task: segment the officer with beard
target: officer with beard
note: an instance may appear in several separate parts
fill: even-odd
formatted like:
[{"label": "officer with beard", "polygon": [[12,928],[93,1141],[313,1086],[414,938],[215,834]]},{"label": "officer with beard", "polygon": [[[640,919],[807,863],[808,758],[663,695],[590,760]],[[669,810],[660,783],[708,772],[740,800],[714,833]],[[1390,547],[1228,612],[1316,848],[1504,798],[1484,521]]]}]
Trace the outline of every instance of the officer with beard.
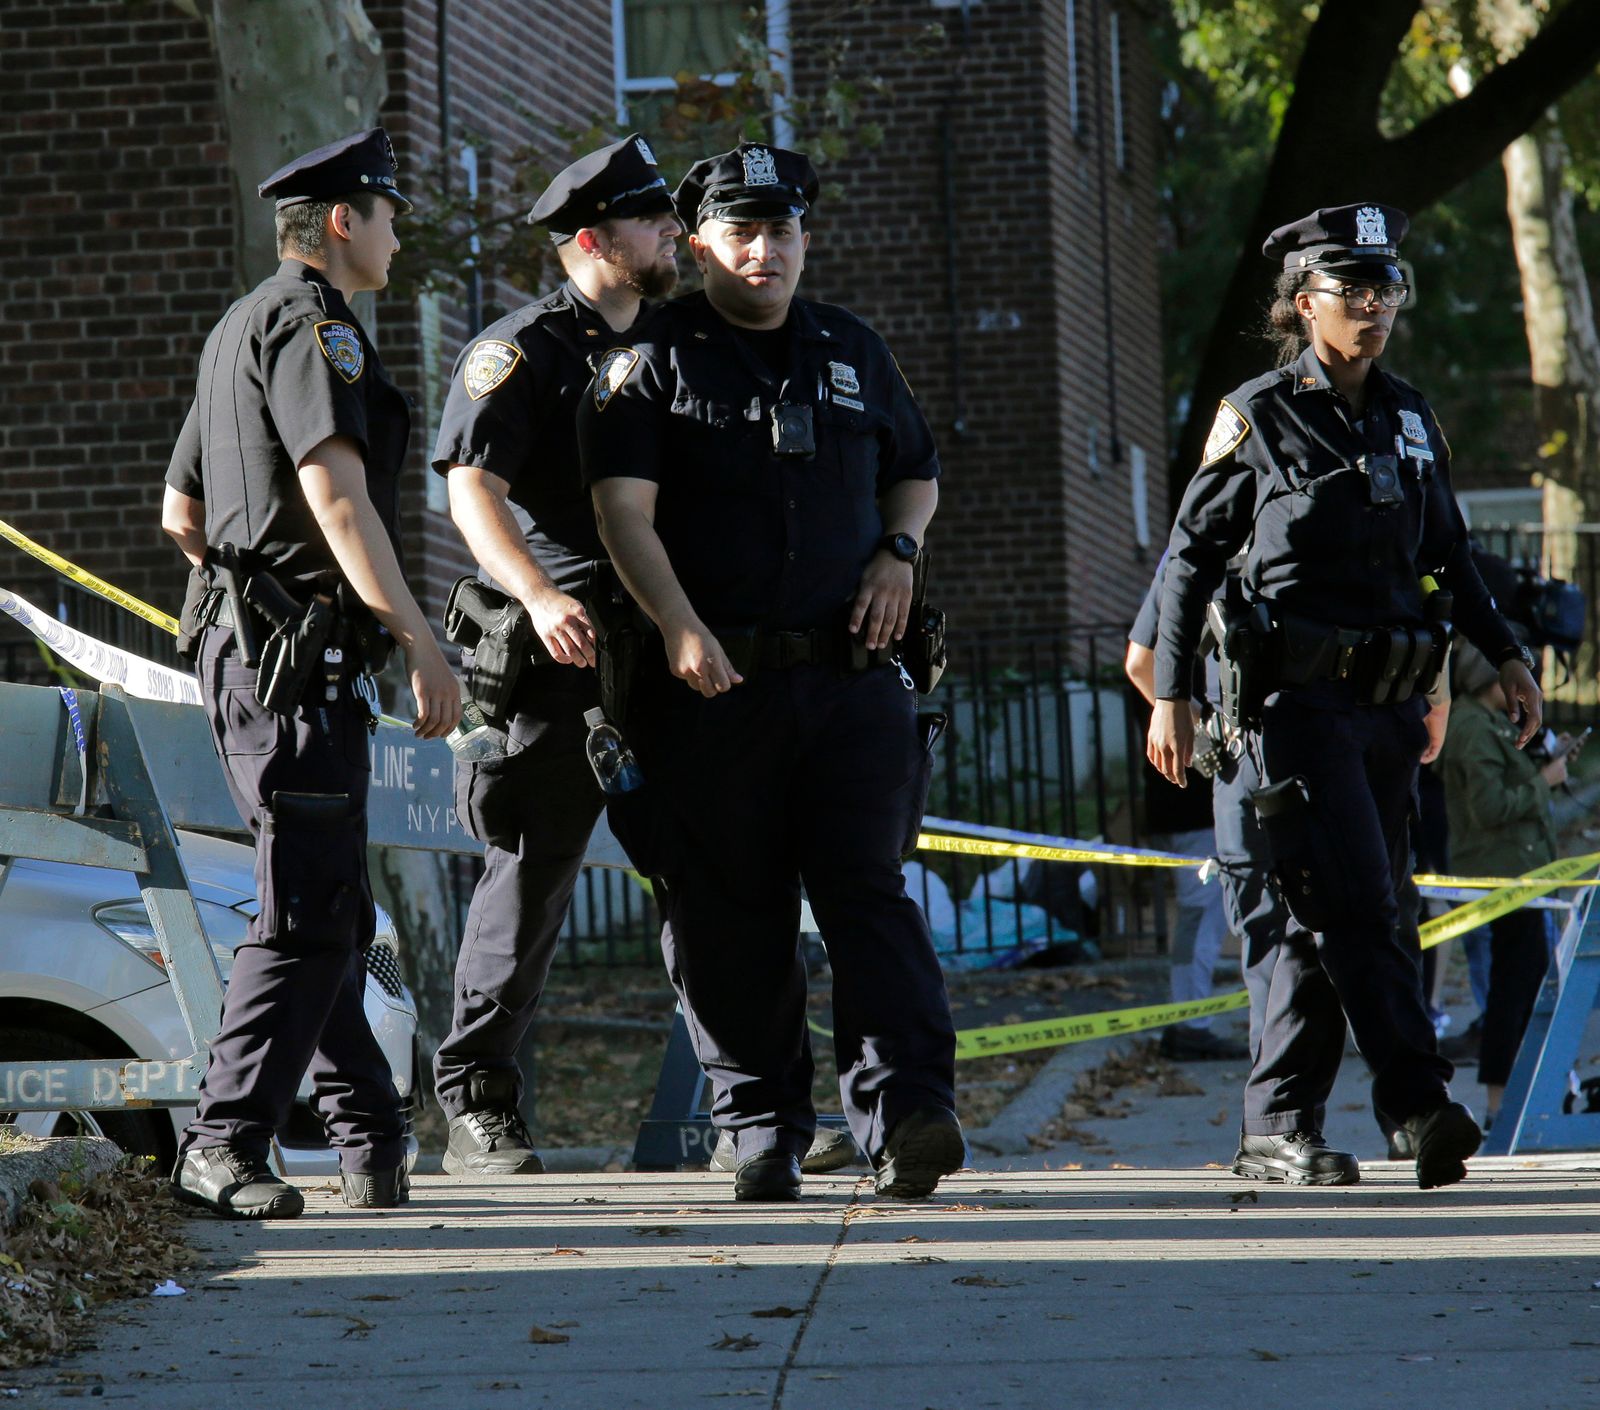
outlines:
[{"label": "officer with beard", "polygon": [[[586,603],[609,571],[578,462],[575,410],[605,352],[631,336],[654,300],[669,295],[677,281],[676,241],[682,230],[647,141],[633,134],[575,161],[553,180],[528,217],[549,232],[568,277],[558,289],[488,326],[456,361],[432,464],[447,479],[452,516],[479,565],[479,578],[527,610],[529,646],[508,702],[489,718],[509,735],[509,752],[497,759],[457,762],[456,809],[463,824],[485,847],[486,868],[471,902],[455,975],[452,1030],[434,1057],[436,1094],[450,1122],[445,1171],[494,1177],[539,1174],[543,1168],[519,1111],[523,1081],[514,1056],[534,1016],[590,836],[604,802],[586,763],[584,712],[600,704],[594,630]],[[855,1158],[855,1146],[843,1133],[823,1130],[807,1156],[807,1170],[831,1170]],[[676,964],[669,931],[661,937],[669,968]],[[471,680],[483,687],[482,652]]]}]

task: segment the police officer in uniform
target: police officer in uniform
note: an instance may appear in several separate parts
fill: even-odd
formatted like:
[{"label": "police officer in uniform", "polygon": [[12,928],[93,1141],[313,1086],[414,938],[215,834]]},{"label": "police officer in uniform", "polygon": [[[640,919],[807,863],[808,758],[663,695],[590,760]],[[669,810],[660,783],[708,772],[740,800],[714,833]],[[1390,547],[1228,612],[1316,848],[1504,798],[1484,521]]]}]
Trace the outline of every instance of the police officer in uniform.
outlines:
[{"label": "police officer in uniform", "polygon": [[[682,230],[648,144],[637,132],[587,155],[560,172],[534,206],[528,220],[548,230],[569,277],[561,287],[487,327],[457,360],[432,464],[448,481],[452,514],[487,581],[527,609],[533,644],[504,713],[512,751],[503,759],[457,763],[457,816],[485,846],[486,867],[473,896],[456,970],[452,1029],[435,1057],[435,1089],[449,1120],[446,1172],[495,1176],[537,1174],[543,1169],[519,1112],[523,1082],[514,1057],[534,1015],[589,839],[604,802],[586,763],[584,712],[598,704],[595,635],[585,604],[604,555],[577,452],[575,413],[602,356],[642,320],[650,300],[668,295],[677,280],[676,241]],[[828,1133],[823,1151],[808,1154],[824,1170],[849,1161],[854,1149],[839,1133]],[[670,932],[662,938],[672,964]]]},{"label": "police officer in uniform", "polygon": [[809,239],[803,225],[819,184],[806,156],[754,143],[696,163],[675,193],[705,290],[662,307],[631,344],[606,355],[579,416],[580,445],[605,541],[622,579],[658,630],[625,725],[646,782],[613,802],[612,823],[639,869],[657,878],[677,947],[678,982],[697,1054],[714,1087],[713,1121],[737,1138],[736,1198],[796,1199],[813,1123],[804,1055],[804,975],[794,961],[801,881],[830,953],[841,1092],[851,1131],[876,1168],[877,1190],[894,1197],[923,1198],[965,1158],[953,1096],[954,1025],[924,916],[905,892],[899,860],[918,830],[930,763],[918,733],[911,678],[891,658],[906,629],[918,547],[936,505],[938,462],[929,430],[882,339],[846,310],[793,297]]},{"label": "police officer in uniform", "polygon": [[[393,217],[411,207],[397,187],[392,147],[381,127],[342,140],[293,161],[260,184],[260,196],[275,200],[280,269],[230,308],[205,341],[192,405],[168,471],[162,522],[196,567],[183,625],[198,647],[197,672],[217,751],[237,807],[255,839],[259,912],[236,956],[194,1119],[186,1130],[173,1181],[179,1197],[231,1217],[283,1218],[301,1213],[304,1198],[267,1167],[269,1144],[309,1069],[316,1107],[340,1156],[343,1198],[355,1207],[391,1207],[407,1199],[403,1120],[389,1068],[363,1014],[362,989],[374,915],[365,861],[369,705],[358,689],[357,672],[380,665],[384,628],[404,650],[420,738],[443,736],[459,718],[458,687],[402,575],[398,536],[398,481],[410,426],[406,399],[390,380],[347,300],[357,291],[382,289],[394,250]],[[267,664],[311,657],[306,687],[260,698],[251,650]],[[298,634],[300,657],[277,656],[274,648]]]},{"label": "police officer in uniform", "polygon": [[[1427,743],[1423,693],[1441,666],[1446,606],[1453,599],[1453,621],[1496,665],[1522,743],[1538,728],[1543,703],[1525,656],[1475,570],[1449,478],[1449,448],[1427,403],[1412,387],[1375,367],[1408,288],[1396,259],[1408,218],[1395,208],[1372,203],[1325,208],[1272,232],[1263,253],[1280,266],[1273,325],[1310,343],[1298,358],[1225,397],[1172,533],[1161,612],[1149,757],[1180,785],[1193,751],[1189,677],[1207,603],[1222,583],[1225,563],[1248,541],[1243,603],[1226,630],[1224,673],[1237,663],[1252,678],[1248,746],[1264,783],[1254,799],[1271,847],[1274,874],[1294,921],[1283,944],[1327,974],[1321,1002],[1295,1020],[1324,1038],[1346,1019],[1373,1074],[1374,1105],[1407,1134],[1423,1189],[1459,1181],[1482,1136],[1469,1111],[1449,1097],[1450,1064],[1438,1054],[1415,959],[1400,930],[1396,893],[1407,864],[1407,828],[1419,759]],[[1253,1098],[1258,1077],[1267,1077],[1279,1038],[1268,1025],[1247,1095],[1240,1163],[1318,1162],[1323,1112]]]}]

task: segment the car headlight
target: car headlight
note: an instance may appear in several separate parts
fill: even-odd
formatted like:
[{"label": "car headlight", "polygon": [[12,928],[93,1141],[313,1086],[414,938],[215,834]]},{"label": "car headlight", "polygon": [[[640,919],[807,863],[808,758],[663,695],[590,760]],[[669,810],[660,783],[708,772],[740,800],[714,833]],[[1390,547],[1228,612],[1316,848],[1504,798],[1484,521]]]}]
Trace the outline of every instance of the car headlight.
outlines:
[{"label": "car headlight", "polygon": [[[142,899],[109,902],[96,907],[92,911],[93,918],[104,929],[142,955],[158,968],[165,970],[165,964],[147,908]],[[247,939],[249,918],[237,911],[210,901],[196,900],[196,905],[202,925],[224,980],[232,968],[235,949]]]}]

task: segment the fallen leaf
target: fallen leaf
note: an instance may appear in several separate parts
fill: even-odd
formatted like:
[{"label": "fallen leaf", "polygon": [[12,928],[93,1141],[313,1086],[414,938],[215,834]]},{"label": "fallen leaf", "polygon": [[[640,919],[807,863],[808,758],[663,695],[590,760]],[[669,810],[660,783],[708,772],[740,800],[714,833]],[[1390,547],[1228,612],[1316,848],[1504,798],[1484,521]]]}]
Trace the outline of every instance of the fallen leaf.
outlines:
[{"label": "fallen leaf", "polygon": [[1251,1353],[1259,1360],[1267,1362],[1276,1362],[1284,1359],[1277,1354],[1271,1351],[1262,1349],[1251,1348]]},{"label": "fallen leaf", "polygon": [[603,1204],[607,1202],[606,1198],[596,1196],[577,1197],[571,1202],[591,1205],[596,1205]]},{"label": "fallen leaf", "polygon": [[553,1248],[548,1256],[564,1256],[581,1257],[586,1256],[584,1251],[580,1249],[560,1246],[557,1246]]},{"label": "fallen leaf", "polygon": [[987,1212],[987,1206],[957,1203],[942,1207],[941,1212],[957,1213],[962,1212]]},{"label": "fallen leaf", "polygon": [[1018,1284],[996,1279],[980,1274],[957,1276],[952,1280],[953,1284],[978,1287],[997,1288],[1014,1286]]},{"label": "fallen leaf", "polygon": [[634,1231],[637,1235],[646,1236],[668,1237],[680,1235],[684,1232],[680,1226],[670,1225],[659,1225],[655,1226],[635,1226]]},{"label": "fallen leaf", "polygon": [[535,1344],[562,1344],[571,1341],[570,1337],[562,1332],[547,1329],[534,1323],[531,1327],[527,1338],[528,1342]]},{"label": "fallen leaf", "polygon": [[725,1349],[737,1352],[752,1349],[760,1345],[760,1342],[747,1333],[737,1337],[731,1334],[725,1334],[720,1340],[710,1345],[710,1349]]},{"label": "fallen leaf", "polygon": [[341,1334],[342,1337],[361,1336],[374,1329],[374,1324],[351,1314],[344,1314],[353,1324]]},{"label": "fallen leaf", "polygon": [[[1215,1115],[1207,1119],[1210,1125],[1220,1127],[1227,1122],[1229,1114],[1229,1108],[1223,1107],[1218,1109]],[[1207,1168],[1224,1168],[1218,1163],[1208,1163]]]},{"label": "fallen leaf", "polygon": [[403,1295],[380,1293],[372,1293],[363,1295],[354,1296],[349,1300],[368,1302],[386,1302],[403,1300]]},{"label": "fallen leaf", "polygon": [[1138,1168],[1132,1165],[1119,1162],[1112,1162],[1109,1167],[1114,1170],[1130,1170]]},{"label": "fallen leaf", "polygon": [[942,1258],[931,1255],[909,1255],[902,1261],[906,1263],[917,1264],[939,1264],[947,1261]]},{"label": "fallen leaf", "polygon": [[769,1308],[751,1311],[748,1315],[757,1318],[788,1318],[803,1315],[803,1310],[780,1305]]},{"label": "fallen leaf", "polygon": [[675,1290],[658,1282],[657,1284],[639,1288],[638,1291],[642,1293],[669,1293]]},{"label": "fallen leaf", "polygon": [[941,1240],[930,1240],[914,1234],[910,1234],[897,1239],[896,1242],[903,1243],[912,1243],[941,1242]]}]

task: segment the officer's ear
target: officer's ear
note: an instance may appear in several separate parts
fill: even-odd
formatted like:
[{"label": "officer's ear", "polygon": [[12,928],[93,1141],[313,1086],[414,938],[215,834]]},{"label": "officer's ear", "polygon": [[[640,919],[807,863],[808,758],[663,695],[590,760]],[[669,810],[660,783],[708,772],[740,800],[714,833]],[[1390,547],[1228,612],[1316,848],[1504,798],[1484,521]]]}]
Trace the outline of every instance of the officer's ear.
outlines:
[{"label": "officer's ear", "polygon": [[605,246],[600,237],[600,232],[593,228],[585,227],[579,229],[573,237],[573,243],[587,256],[595,259],[604,258]]},{"label": "officer's ear", "polygon": [[347,202],[340,202],[332,205],[329,210],[328,219],[329,228],[334,235],[341,239],[348,240],[352,238],[351,216],[352,206]]},{"label": "officer's ear", "polygon": [[689,232],[688,237],[688,244],[690,252],[695,261],[697,268],[704,274],[708,253],[708,248],[697,232]]}]

